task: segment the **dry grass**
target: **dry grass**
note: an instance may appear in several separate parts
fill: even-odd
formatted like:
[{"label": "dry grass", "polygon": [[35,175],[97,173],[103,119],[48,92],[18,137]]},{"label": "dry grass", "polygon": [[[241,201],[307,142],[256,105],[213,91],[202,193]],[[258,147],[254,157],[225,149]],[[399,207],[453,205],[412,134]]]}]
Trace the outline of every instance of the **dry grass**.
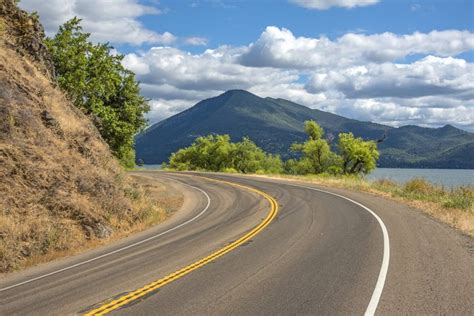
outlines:
[{"label": "dry grass", "polygon": [[[0,21],[3,28],[0,40],[0,238],[0,273],[21,269],[26,266],[76,252],[147,227],[164,219],[170,211],[157,205],[167,202],[163,188],[155,188],[151,183],[144,187],[135,183],[125,174],[89,119],[72,105],[51,82],[47,68],[41,61],[47,60],[47,54],[42,50],[42,59],[38,60],[35,47],[42,49],[42,45],[29,45],[25,39],[40,39],[37,27],[29,22],[29,18],[7,2],[0,0]],[[179,201],[170,202],[170,209],[174,209]],[[27,26],[20,32],[14,29],[19,25]],[[19,33],[23,46],[17,43]],[[162,197],[156,201],[153,197]]]},{"label": "dry grass", "polygon": [[448,190],[430,183],[423,179],[414,179],[403,184],[399,184],[393,181],[385,179],[374,181],[368,181],[364,179],[356,177],[340,177],[315,175],[301,176],[277,175],[270,175],[262,177],[280,178],[305,182],[312,183],[324,186],[348,189],[359,191],[366,192],[401,202],[406,204],[432,216],[474,238],[474,187],[461,187]]},{"label": "dry grass", "polygon": [[[69,256],[106,244],[144,230],[167,219],[183,205],[183,196],[180,192],[172,191],[166,186],[156,181],[145,177],[131,176],[129,179],[131,185],[127,190],[127,195],[135,202],[135,206],[142,210],[139,218],[133,225],[123,227],[122,223],[115,218],[111,218],[111,226],[118,228],[114,234],[107,239],[93,238],[84,243],[78,243],[73,240],[66,240],[62,243],[65,247],[53,250],[41,255],[35,255],[27,257],[21,267],[27,267]],[[67,231],[72,232],[68,235],[82,235],[81,230],[73,233],[74,227],[70,227]]]}]

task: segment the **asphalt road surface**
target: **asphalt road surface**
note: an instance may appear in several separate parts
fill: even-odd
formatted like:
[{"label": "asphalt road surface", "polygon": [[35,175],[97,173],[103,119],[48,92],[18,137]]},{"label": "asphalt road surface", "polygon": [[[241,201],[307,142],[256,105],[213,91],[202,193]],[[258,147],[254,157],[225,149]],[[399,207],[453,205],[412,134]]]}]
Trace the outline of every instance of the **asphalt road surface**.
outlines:
[{"label": "asphalt road surface", "polygon": [[[158,172],[137,172],[140,176],[151,177],[184,193],[184,206],[169,220],[151,229],[120,241],[79,255],[5,276],[0,279],[0,315],[59,315],[106,311],[112,314],[137,315],[359,315],[366,313],[383,315],[404,314],[431,314],[472,315],[474,311],[474,240],[421,213],[392,201],[371,195],[344,190],[323,188],[306,184],[258,178],[217,174],[185,174]],[[206,178],[220,179],[241,185],[213,181]],[[272,200],[276,200],[278,207],[272,206]]]}]

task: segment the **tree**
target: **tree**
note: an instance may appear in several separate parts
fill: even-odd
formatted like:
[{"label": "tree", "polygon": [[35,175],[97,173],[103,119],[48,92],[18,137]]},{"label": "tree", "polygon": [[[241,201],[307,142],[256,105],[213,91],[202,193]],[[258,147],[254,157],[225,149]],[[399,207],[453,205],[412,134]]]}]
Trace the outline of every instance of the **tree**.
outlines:
[{"label": "tree", "polygon": [[191,146],[179,150],[170,156],[168,168],[178,170],[195,170],[218,171],[226,172],[230,171],[242,173],[254,173],[258,172],[277,173],[282,172],[282,163],[280,157],[267,154],[252,141],[248,138],[243,138],[240,142],[234,143],[230,141],[229,135],[210,135],[197,138]]},{"label": "tree", "polygon": [[235,149],[235,144],[231,144],[229,135],[210,135],[197,138],[194,143],[190,146],[173,153],[170,157],[168,167],[172,169],[183,170],[196,170],[221,171],[233,167],[232,160],[232,153]]},{"label": "tree", "polygon": [[330,163],[333,159],[334,154],[333,154],[327,141],[322,138],[324,131],[315,121],[305,121],[305,131],[308,136],[308,140],[301,144],[299,143],[292,144],[291,150],[295,152],[300,152],[302,156],[299,162],[290,162],[291,168],[294,172],[311,173],[316,174],[324,172],[328,169]]},{"label": "tree", "polygon": [[244,137],[241,142],[236,143],[234,151],[232,154],[234,168],[241,173],[254,173],[258,172],[279,173],[282,171],[282,163],[280,157],[272,155],[266,153],[247,137]]},{"label": "tree", "polygon": [[341,167],[344,174],[367,174],[376,167],[376,163],[379,157],[379,153],[375,141],[364,141],[361,137],[355,138],[352,133],[341,133],[339,136],[339,141],[338,145],[342,161],[341,162],[342,166]]},{"label": "tree", "polygon": [[[285,173],[296,174],[318,174],[323,172],[333,174],[367,174],[376,167],[376,162],[379,156],[375,141],[365,141],[360,138],[355,138],[352,133],[343,133],[339,134],[339,144],[338,142],[339,155],[331,151],[331,147],[329,141],[322,138],[324,131],[315,121],[305,121],[305,130],[308,135],[308,140],[303,143],[296,143],[292,145],[291,150],[301,154],[300,159],[291,159],[286,162],[284,167]],[[334,137],[330,134],[330,142]]]},{"label": "tree", "polygon": [[324,131],[322,127],[313,120],[307,120],[309,121],[305,121],[304,126],[305,131],[307,134],[310,140],[317,140],[321,139],[324,134]]},{"label": "tree", "polygon": [[80,24],[81,20],[75,17],[60,27],[58,33],[52,38],[46,39],[46,44],[50,51],[53,59],[59,86],[64,90],[73,103],[85,113],[93,117],[96,125],[101,135],[124,166],[129,167],[134,166],[135,155],[134,150],[134,136],[146,126],[145,113],[149,111],[149,106],[147,100],[141,96],[139,86],[134,74],[122,66],[123,55],[115,54],[112,47],[107,43],[103,44],[92,44],[89,40],[90,34],[84,33]]},{"label": "tree", "polygon": [[255,173],[261,167],[261,163],[265,158],[265,152],[261,149],[253,142],[247,137],[244,137],[241,142],[237,143],[233,152],[232,156],[233,160],[233,164],[235,168],[238,172],[245,173]]}]

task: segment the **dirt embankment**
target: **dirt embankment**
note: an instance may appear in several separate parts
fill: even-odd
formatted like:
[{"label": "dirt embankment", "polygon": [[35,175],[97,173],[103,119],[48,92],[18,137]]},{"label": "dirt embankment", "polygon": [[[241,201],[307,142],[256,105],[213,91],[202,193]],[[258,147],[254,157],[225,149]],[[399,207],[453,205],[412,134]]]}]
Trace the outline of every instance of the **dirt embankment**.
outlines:
[{"label": "dirt embankment", "polygon": [[36,18],[17,8],[15,2],[10,0],[0,0],[0,272],[8,272],[39,261],[49,260],[60,254],[67,254],[114,236],[118,236],[160,220],[166,216],[166,212],[147,197],[147,189],[135,184],[125,175],[89,118],[71,104],[54,83],[54,70],[47,50],[42,42],[44,35],[43,29]]}]

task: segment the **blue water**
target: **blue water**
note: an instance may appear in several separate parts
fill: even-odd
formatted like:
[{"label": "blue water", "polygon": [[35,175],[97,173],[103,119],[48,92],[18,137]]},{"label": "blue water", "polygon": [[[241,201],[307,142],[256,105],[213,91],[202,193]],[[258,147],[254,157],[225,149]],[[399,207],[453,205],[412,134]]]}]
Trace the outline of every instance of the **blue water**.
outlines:
[{"label": "blue water", "polygon": [[137,167],[141,169],[152,170],[157,170],[161,169],[161,164],[147,164]]},{"label": "blue water", "polygon": [[[468,169],[412,169],[390,168],[378,168],[366,177],[370,180],[389,179],[399,183],[404,183],[414,178],[422,178],[432,183],[449,188],[464,186],[474,186],[474,170]],[[161,169],[161,165],[157,164],[155,165],[144,165],[139,167],[148,170],[157,170]]]},{"label": "blue water", "polygon": [[449,188],[464,186],[474,186],[474,170],[468,169],[410,169],[388,168],[378,168],[366,177],[370,180],[389,179],[401,183],[406,182],[414,178],[422,178],[432,183]]}]

